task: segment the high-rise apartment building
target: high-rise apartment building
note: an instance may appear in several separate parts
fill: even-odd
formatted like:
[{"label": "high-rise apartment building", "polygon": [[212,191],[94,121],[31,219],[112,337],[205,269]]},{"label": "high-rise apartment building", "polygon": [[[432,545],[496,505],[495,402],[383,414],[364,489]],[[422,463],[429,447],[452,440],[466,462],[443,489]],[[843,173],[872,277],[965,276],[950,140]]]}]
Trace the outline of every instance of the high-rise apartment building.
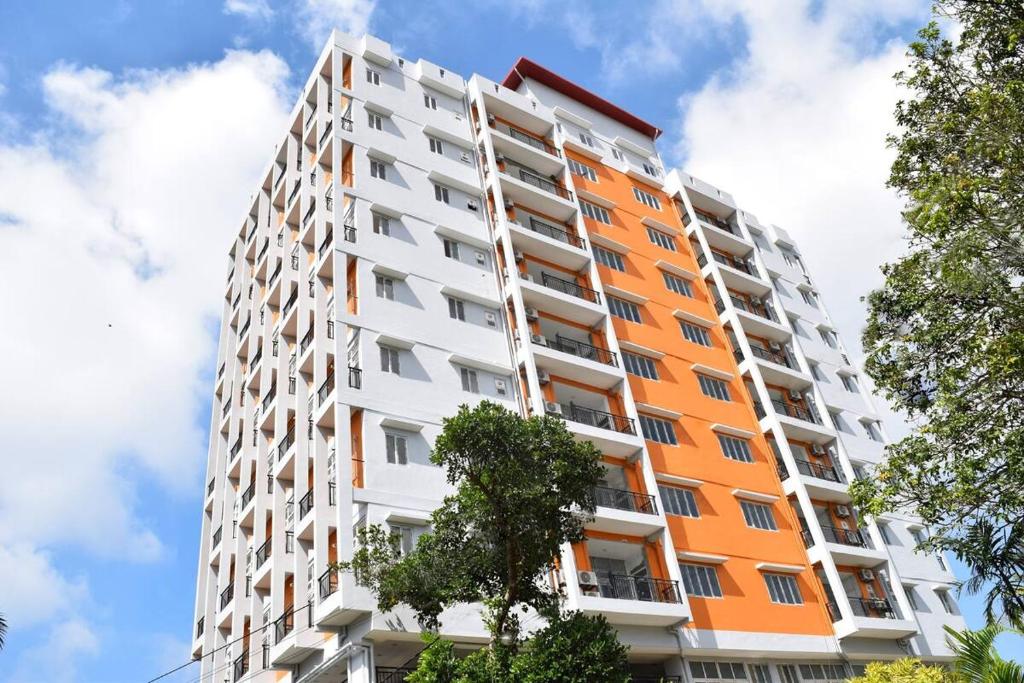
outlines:
[{"label": "high-rise apartment building", "polygon": [[[461,76],[424,60],[404,60],[380,39],[334,34],[321,55],[231,245],[217,372],[199,565],[193,650],[209,680],[382,683],[400,681],[422,647],[414,617],[406,608],[384,614],[351,575],[326,569],[353,552],[353,530],[364,524],[385,524],[410,548],[449,488],[427,457],[443,417],[484,397],[527,415],[560,415],[571,432],[602,450],[606,472],[586,541],[562,552],[559,577],[570,608],[606,615],[629,646],[636,681],[823,683],[845,679],[868,661],[914,654],[932,662],[948,659],[941,626],[964,626],[950,591],[954,581],[941,557],[912,550],[925,531],[911,515],[858,521],[846,485],[883,456],[884,430],[792,240],[781,228],[761,224],[724,192],[677,170],[667,174],[655,147],[659,129],[527,59],[519,60],[502,83]],[[442,633],[462,647],[479,647],[488,641],[476,607],[464,606],[444,614]]]}]

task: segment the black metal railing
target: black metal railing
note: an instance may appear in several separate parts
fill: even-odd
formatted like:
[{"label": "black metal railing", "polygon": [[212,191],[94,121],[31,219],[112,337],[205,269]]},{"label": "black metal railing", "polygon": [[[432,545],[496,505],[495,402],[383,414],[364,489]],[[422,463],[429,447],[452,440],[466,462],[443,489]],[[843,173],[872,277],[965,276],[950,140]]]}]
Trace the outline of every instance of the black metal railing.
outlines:
[{"label": "black metal railing", "polygon": [[229,583],[227,587],[221,592],[220,597],[220,609],[224,609],[233,599],[234,595],[234,583]]},{"label": "black metal railing", "polygon": [[633,419],[629,417],[569,403],[570,404],[561,404],[562,416],[571,421],[627,434],[636,435],[635,425]]},{"label": "black metal railing", "polygon": [[216,529],[212,537],[212,541],[211,548],[216,548],[220,544],[222,537],[223,529],[223,525]]},{"label": "black metal railing", "polygon": [[353,128],[353,119],[346,117],[342,117],[340,120],[342,130],[349,132],[352,132]]},{"label": "black metal railing", "polygon": [[772,309],[762,304],[756,304],[752,301],[748,301],[732,295],[729,297],[734,306],[740,310],[774,322],[778,322],[778,318]]},{"label": "black metal railing", "polygon": [[580,285],[573,281],[563,279],[542,271],[541,278],[544,286],[581,299],[595,303],[600,303],[600,296],[598,292],[594,290]]},{"label": "black metal railing", "polygon": [[375,667],[375,683],[404,683],[415,670],[412,668]]},{"label": "black metal railing", "polygon": [[572,193],[567,189],[551,179],[540,175],[536,173],[523,168],[513,167],[518,172],[513,175],[523,182],[546,192],[567,200],[572,201]]},{"label": "black metal railing", "polygon": [[294,428],[291,428],[278,444],[276,449],[277,451],[277,460],[281,460],[288,451],[288,450],[294,442]]},{"label": "black metal railing", "polygon": [[223,376],[226,368],[226,362],[223,362],[220,366],[218,370],[217,377],[219,379]]},{"label": "black metal railing", "polygon": [[294,630],[295,620],[294,618],[295,614],[293,608],[288,608],[274,623],[274,639],[275,644],[279,643]]},{"label": "black metal railing", "polygon": [[209,481],[207,489],[207,494],[208,496],[213,494],[215,487],[216,479],[214,478]]},{"label": "black metal railing", "polygon": [[249,486],[243,493],[240,500],[240,509],[244,509],[247,507],[248,503],[252,501],[255,495],[255,480]]},{"label": "black metal railing", "polygon": [[[714,251],[711,251],[712,258],[720,264],[740,271],[751,275],[758,276],[746,261],[737,257],[724,255]],[[707,258],[702,254],[698,261],[702,258]],[[703,267],[703,262],[699,265]]]},{"label": "black metal railing", "polygon": [[[250,231],[247,236],[246,241],[247,244],[253,240],[258,230],[258,224],[254,219],[254,223]],[[279,176],[277,181],[275,181],[275,188],[280,179],[284,176]]]},{"label": "black metal railing", "polygon": [[[324,132],[320,138],[318,142],[318,149],[323,146],[326,141],[332,133],[333,126],[333,122],[329,122]],[[351,124],[350,120],[349,122],[350,126]],[[343,122],[345,121],[343,118]]]},{"label": "black metal railing", "polygon": [[563,229],[556,227],[532,217],[531,216],[528,227],[532,231],[541,234],[561,242],[566,243],[579,248],[583,248],[584,244],[583,240],[575,234]]},{"label": "black metal railing", "polygon": [[618,367],[617,354],[607,349],[594,346],[588,343],[577,341],[557,334],[554,340],[546,339],[546,347],[579,357],[614,367]]},{"label": "black metal railing", "polygon": [[240,331],[238,337],[241,340],[245,335],[249,329],[251,324],[251,314],[247,319]]},{"label": "black metal railing", "polygon": [[318,259],[323,257],[332,243],[333,239],[333,231],[326,234],[320,245],[318,249]]},{"label": "black metal railing", "polygon": [[602,597],[617,599],[638,600],[647,602],[678,603],[682,602],[681,596],[677,582],[673,580],[659,579],[647,577],[638,577],[602,572],[598,572],[598,586]]},{"label": "black metal railing", "polygon": [[799,472],[804,475],[820,479],[839,483],[843,483],[843,478],[834,466],[814,462],[797,458],[795,461]]},{"label": "black metal railing", "polygon": [[303,519],[308,512],[314,508],[314,501],[313,490],[310,490],[300,499],[298,508],[299,514],[299,520]]},{"label": "black metal railing", "polygon": [[301,188],[301,180],[296,180],[286,202],[286,206],[291,204],[298,194]]},{"label": "black metal railing", "polygon": [[269,238],[266,238],[256,259],[256,263],[261,263],[262,259],[266,254],[269,248],[270,243]]},{"label": "black metal railing", "polygon": [[286,302],[282,309],[282,319],[286,317],[296,302],[298,297],[298,289],[293,290],[289,298]]},{"label": "black metal railing", "polygon": [[848,596],[852,611],[856,616],[891,619],[900,619],[899,613],[888,599],[884,598],[865,598],[858,596]]},{"label": "black metal railing", "polygon": [[789,417],[816,424],[821,425],[822,421],[814,410],[806,408],[777,399],[773,399],[771,402],[776,412]]},{"label": "black metal railing", "polygon": [[196,639],[202,636],[205,630],[205,617],[201,617],[196,624]]},{"label": "black metal railing", "polygon": [[238,292],[238,293],[232,303],[232,310],[233,310],[238,307],[241,297],[241,292]]},{"label": "black metal railing", "polygon": [[494,128],[504,133],[517,140],[554,156],[561,157],[559,150],[541,138],[504,124],[493,124]]},{"label": "black metal railing", "polygon": [[338,572],[334,569],[328,569],[318,578],[318,593],[321,601],[338,591]]},{"label": "black metal railing", "polygon": [[730,223],[725,220],[699,210],[695,209],[695,213],[698,219],[707,224],[735,235],[737,232]]},{"label": "black metal railing", "polygon": [[317,111],[317,107],[314,105],[303,126],[308,127],[315,117]]},{"label": "black metal railing", "polygon": [[348,371],[348,384],[350,388],[361,389],[362,385],[362,372],[361,368],[349,366]]},{"label": "black metal railing", "polygon": [[329,372],[327,377],[318,390],[317,393],[318,406],[322,405],[334,390],[335,384],[334,372]]},{"label": "black metal railing", "polygon": [[594,490],[596,505],[621,510],[651,514],[657,514],[656,501],[652,495],[602,486],[596,486]]},{"label": "black metal railing", "polygon": [[259,346],[249,364],[251,371],[258,365],[262,358],[263,352],[263,347]]},{"label": "black metal railing", "polygon": [[241,449],[243,444],[243,440],[241,434],[232,446],[229,452],[229,461],[234,459],[235,456],[239,453]]},{"label": "black metal railing", "polygon": [[681,683],[682,679],[678,676],[640,675],[631,675],[629,679],[631,683]]},{"label": "black metal railing", "polygon": [[249,670],[249,650],[243,650],[239,657],[234,660],[233,665],[233,681],[239,681]]},{"label": "black metal railing", "polygon": [[272,287],[282,272],[283,262],[278,260],[276,267],[268,281],[268,287]]},{"label": "black metal railing", "polygon": [[302,354],[311,343],[314,337],[315,329],[312,323],[300,341],[300,354]]},{"label": "black metal railing", "polygon": [[870,541],[866,533],[858,529],[846,529],[830,526],[821,525],[823,535],[826,541],[855,547],[872,548]]},{"label": "black metal railing", "polygon": [[302,219],[301,223],[304,227],[315,213],[316,205],[313,201],[310,205]]},{"label": "black metal railing", "polygon": [[263,399],[261,404],[263,413],[265,414],[270,405],[274,400],[276,396],[276,384],[273,384],[270,388],[267,394]]},{"label": "black metal railing", "polygon": [[755,357],[793,369],[793,364],[787,354],[783,352],[751,345],[751,352]]},{"label": "black metal railing", "polygon": [[285,550],[286,554],[290,554],[294,553],[294,532],[288,530],[285,534]]},{"label": "black metal railing", "polygon": [[344,224],[343,229],[343,236],[345,241],[352,243],[356,243],[356,227],[352,224]]},{"label": "black metal railing", "polygon": [[272,538],[268,537],[264,543],[256,550],[255,557],[255,566],[257,570],[262,566],[271,555],[272,547]]}]

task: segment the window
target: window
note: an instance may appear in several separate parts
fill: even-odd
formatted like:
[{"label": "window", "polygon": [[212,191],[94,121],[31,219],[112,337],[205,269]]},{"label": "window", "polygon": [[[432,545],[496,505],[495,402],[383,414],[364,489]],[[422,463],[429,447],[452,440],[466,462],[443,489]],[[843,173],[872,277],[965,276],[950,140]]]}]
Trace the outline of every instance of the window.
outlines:
[{"label": "window", "polygon": [[654,360],[648,357],[624,352],[622,354],[624,368],[628,373],[648,379],[656,380],[659,378]]},{"label": "window", "polygon": [[765,574],[764,578],[767,586],[771,601],[778,604],[791,604],[796,605],[803,604],[802,596],[799,591],[795,577],[790,575],[778,574]]},{"label": "window", "polygon": [[774,531],[778,530],[776,522],[770,506],[743,500],[740,504],[747,526],[753,528]]},{"label": "window", "polygon": [[368,68],[366,70],[366,80],[373,85],[378,86],[380,85],[380,73],[372,69]]},{"label": "window", "polygon": [[634,196],[639,202],[657,210],[661,211],[660,201],[653,195],[634,186],[633,191]]},{"label": "window", "polygon": [[409,526],[393,524],[389,523],[390,534],[397,547],[400,556],[404,556],[411,552],[413,548],[413,528]]},{"label": "window", "polygon": [[676,245],[673,237],[659,230],[649,227],[647,229],[649,241],[658,246],[671,251],[676,251]]},{"label": "window", "polygon": [[828,346],[833,349],[837,348],[838,344],[835,334],[832,330],[826,329],[819,329],[819,334],[823,342]]},{"label": "window", "polygon": [[371,129],[374,129],[379,131],[382,130],[382,117],[378,114],[368,110],[368,124]]},{"label": "window", "polygon": [[592,244],[595,260],[600,264],[621,272],[625,272],[624,260],[620,254],[600,247]]},{"label": "window", "polygon": [[580,132],[579,135],[580,141],[585,145],[589,147],[594,147],[595,145],[593,140],[591,136],[586,133]]},{"label": "window", "polygon": [[812,292],[805,290],[799,290],[804,301],[809,305],[816,308],[817,306],[816,298]]},{"label": "window", "polygon": [[424,104],[427,109],[437,110],[437,102],[435,97],[424,93]]},{"label": "window", "polygon": [[946,589],[938,589],[936,592],[945,611],[949,614],[953,615],[957,614],[953,600]]},{"label": "window", "polygon": [[457,260],[459,260],[459,243],[455,241],[447,239],[443,239],[445,257]]},{"label": "window", "polygon": [[382,345],[381,344],[380,349],[381,368],[382,372],[400,375],[400,358],[398,349]]},{"label": "window", "polygon": [[920,609],[919,603],[913,586],[904,584],[903,589],[912,610],[919,611]]},{"label": "window", "polygon": [[795,665],[778,665],[778,670],[783,683],[800,683],[797,674]]},{"label": "window", "polygon": [[607,297],[609,309],[612,315],[619,318],[636,323],[641,323],[641,319],[638,308],[636,304],[613,297]]},{"label": "window", "polygon": [[803,664],[799,666],[801,677],[805,683],[812,682],[810,681],[829,683],[843,683],[849,678],[843,664]]},{"label": "window", "polygon": [[882,442],[883,440],[880,430],[879,430],[877,422],[871,421],[863,423],[865,432],[870,439],[877,442]]},{"label": "window", "polygon": [[672,445],[677,445],[678,441],[672,423],[666,420],[641,414],[639,415],[642,431],[646,439],[660,443]]},{"label": "window", "polygon": [[730,436],[719,434],[718,439],[721,448],[725,457],[734,460],[751,464],[754,460],[748,442],[742,439]]},{"label": "window", "polygon": [[442,202],[446,204],[450,204],[449,195],[449,191],[446,187],[436,184],[434,185],[435,195],[435,199]]},{"label": "window", "polygon": [[927,537],[923,529],[919,527],[908,527],[909,530],[914,540],[917,545],[921,545],[925,543],[927,539]]},{"label": "window", "polygon": [[665,509],[666,514],[696,518],[700,518],[700,515],[693,492],[689,489],[659,485],[658,490]]},{"label": "window", "polygon": [[474,370],[466,368],[461,368],[460,371],[462,387],[463,391],[474,393],[479,393],[478,378],[477,372]]},{"label": "window", "polygon": [[809,363],[810,373],[814,379],[820,381],[824,381],[825,378],[819,367],[817,363]]},{"label": "window", "polygon": [[949,572],[949,570],[944,559],[941,554],[935,556],[938,564],[941,570]]},{"label": "window", "polygon": [[887,545],[892,545],[892,541],[891,534],[888,524],[881,522],[876,523],[880,535],[883,541]]},{"label": "window", "polygon": [[579,201],[580,209],[584,216],[604,224],[610,225],[611,223],[609,215],[606,209],[582,200]]},{"label": "window", "polygon": [[709,334],[706,328],[684,321],[680,321],[680,327],[684,338],[691,342],[703,346],[708,347],[712,346]]},{"label": "window", "polygon": [[376,285],[376,296],[390,300],[395,300],[394,289],[394,281],[390,278],[379,275],[377,275],[375,279]]},{"label": "window", "polygon": [[571,171],[574,174],[585,178],[592,182],[597,182],[597,177],[595,169],[587,165],[570,158],[567,160]]},{"label": "window", "polygon": [[727,384],[721,380],[702,374],[697,374],[698,381],[703,394],[721,401],[730,401],[731,398]]},{"label": "window", "polygon": [[613,158],[620,161],[624,159],[623,153],[615,147],[613,146],[611,150]]},{"label": "window", "polygon": [[663,278],[666,288],[671,291],[692,298],[693,294],[690,283],[684,279],[663,271]]},{"label": "window", "polygon": [[713,566],[679,563],[685,591],[688,596],[699,597],[723,597],[716,570]]},{"label": "window", "polygon": [[382,161],[374,159],[370,159],[370,173],[371,177],[377,178],[382,180],[386,180],[386,164]]},{"label": "window", "polygon": [[394,433],[386,432],[386,454],[387,462],[391,464],[398,464],[403,465],[407,464],[407,441],[406,437]]},{"label": "window", "polygon": [[743,664],[738,662],[690,661],[690,670],[694,679],[699,679],[719,681],[724,680],[746,680],[746,676]]},{"label": "window", "polygon": [[434,137],[428,136],[430,151],[437,154],[442,155],[444,154],[442,141],[439,139]]},{"label": "window", "polygon": [[855,393],[859,393],[859,387],[857,382],[854,376],[846,375],[841,373],[840,377],[845,388],[848,392]]},{"label": "window", "polygon": [[376,213],[372,213],[372,227],[373,233],[388,236],[390,235],[390,218]]},{"label": "window", "polygon": [[449,296],[448,302],[450,318],[465,321],[464,302],[458,299]]},{"label": "window", "polygon": [[660,175],[659,171],[657,167],[647,162],[643,162],[642,166],[645,173],[651,176],[656,178]]}]

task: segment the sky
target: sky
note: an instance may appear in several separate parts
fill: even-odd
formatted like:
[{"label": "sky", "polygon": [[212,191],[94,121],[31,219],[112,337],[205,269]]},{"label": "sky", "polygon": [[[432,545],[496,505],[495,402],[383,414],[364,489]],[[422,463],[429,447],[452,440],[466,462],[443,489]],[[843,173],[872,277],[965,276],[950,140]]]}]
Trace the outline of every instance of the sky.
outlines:
[{"label": "sky", "polygon": [[[528,56],[665,129],[659,145],[665,161],[730,192],[763,222],[780,224],[795,237],[847,346],[855,350],[865,314],[860,297],[880,282],[879,264],[901,253],[900,199],[884,187],[892,154],[883,144],[899,94],[890,76],[903,65],[905,44],[929,17],[927,4],[913,0],[656,0],[567,4],[558,0],[476,0],[473,4],[418,0],[175,0],[62,2],[0,2],[0,318],[8,323],[0,342],[0,429],[5,437],[0,448],[0,608],[12,625],[0,657],[0,682],[142,682],[188,659],[213,376],[228,247],[304,81],[332,28],[380,35],[407,59],[424,58],[461,74],[501,79],[518,56]],[[979,599],[961,597],[969,625],[981,626]],[[1004,654],[1024,660],[1024,644],[1010,638],[1000,642]],[[168,681],[192,681],[197,674],[187,671]]]}]

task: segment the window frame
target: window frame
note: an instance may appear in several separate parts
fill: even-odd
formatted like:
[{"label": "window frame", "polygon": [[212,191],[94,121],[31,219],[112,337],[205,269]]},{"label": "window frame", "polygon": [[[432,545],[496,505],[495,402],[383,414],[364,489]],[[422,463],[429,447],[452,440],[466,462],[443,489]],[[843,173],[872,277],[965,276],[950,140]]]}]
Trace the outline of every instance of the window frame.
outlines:
[{"label": "window frame", "polygon": [[672,446],[678,445],[678,437],[675,430],[675,426],[673,422],[667,419],[639,413],[639,417],[641,428],[641,432],[645,440]]},{"label": "window frame", "polygon": [[706,397],[726,402],[732,402],[731,392],[728,383],[715,377],[701,373],[695,373],[698,379],[698,383],[702,393]]}]

